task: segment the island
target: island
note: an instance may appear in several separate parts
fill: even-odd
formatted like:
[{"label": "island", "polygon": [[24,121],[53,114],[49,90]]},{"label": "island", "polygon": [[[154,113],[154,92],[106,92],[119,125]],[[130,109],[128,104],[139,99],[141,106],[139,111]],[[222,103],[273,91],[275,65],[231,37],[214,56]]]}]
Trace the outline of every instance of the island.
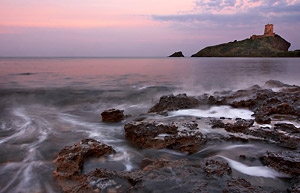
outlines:
[{"label": "island", "polygon": [[283,38],[277,34],[273,33],[273,24],[266,24],[265,27],[264,35],[253,35],[249,38],[239,41],[235,40],[235,41],[217,45],[206,47],[190,57],[300,57],[300,51],[298,50],[292,51],[288,51],[291,44]]},{"label": "island", "polygon": [[178,52],[176,52],[169,56],[170,57],[184,57],[183,53],[180,51]]}]

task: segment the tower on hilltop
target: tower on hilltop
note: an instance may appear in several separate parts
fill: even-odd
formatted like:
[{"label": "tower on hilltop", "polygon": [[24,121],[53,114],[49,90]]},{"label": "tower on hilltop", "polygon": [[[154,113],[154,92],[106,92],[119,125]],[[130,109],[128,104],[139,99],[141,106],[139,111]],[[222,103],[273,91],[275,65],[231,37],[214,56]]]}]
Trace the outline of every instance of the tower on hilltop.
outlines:
[{"label": "tower on hilltop", "polygon": [[268,24],[266,25],[265,26],[264,35],[253,35],[252,34],[251,39],[263,38],[264,37],[270,37],[268,36],[274,37],[275,35],[275,33],[273,31],[273,24]]},{"label": "tower on hilltop", "polygon": [[273,36],[274,35],[273,30],[273,24],[269,24],[265,25],[264,37],[265,36]]}]

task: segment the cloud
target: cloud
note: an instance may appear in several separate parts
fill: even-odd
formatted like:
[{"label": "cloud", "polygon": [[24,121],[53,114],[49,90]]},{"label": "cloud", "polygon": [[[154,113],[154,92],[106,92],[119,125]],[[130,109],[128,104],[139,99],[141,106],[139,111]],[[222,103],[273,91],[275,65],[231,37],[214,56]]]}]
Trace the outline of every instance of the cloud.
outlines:
[{"label": "cloud", "polygon": [[152,19],[156,21],[175,22],[179,25],[182,23],[198,23],[210,25],[219,25],[226,26],[239,25],[243,26],[248,25],[254,25],[258,22],[267,23],[267,22],[287,24],[291,24],[300,23],[300,0],[293,1],[289,0],[215,0],[211,1],[207,0],[197,0],[195,3],[195,9],[189,13],[185,14],[169,15],[152,15]]}]

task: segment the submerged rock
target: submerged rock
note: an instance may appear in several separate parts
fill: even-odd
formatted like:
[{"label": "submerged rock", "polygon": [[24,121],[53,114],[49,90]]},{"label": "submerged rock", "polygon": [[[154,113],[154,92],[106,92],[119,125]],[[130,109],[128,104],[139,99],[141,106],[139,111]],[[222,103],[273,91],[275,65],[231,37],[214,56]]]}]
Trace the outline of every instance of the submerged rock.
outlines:
[{"label": "submerged rock", "polygon": [[107,122],[119,122],[125,119],[125,117],[123,113],[125,111],[121,110],[114,109],[110,109],[108,110],[107,110],[101,113],[102,119],[102,121]]}]

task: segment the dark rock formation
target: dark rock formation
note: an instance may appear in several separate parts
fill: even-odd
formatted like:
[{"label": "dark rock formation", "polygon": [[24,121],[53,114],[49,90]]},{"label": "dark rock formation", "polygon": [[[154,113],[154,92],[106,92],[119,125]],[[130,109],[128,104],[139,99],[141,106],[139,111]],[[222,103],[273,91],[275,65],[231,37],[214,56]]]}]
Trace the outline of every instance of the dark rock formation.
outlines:
[{"label": "dark rock formation", "polygon": [[84,163],[84,160],[88,157],[97,157],[113,153],[114,151],[111,146],[108,146],[104,144],[93,139],[87,139],[83,140],[79,143],[75,144],[72,146],[67,146],[60,151],[56,160],[55,159],[56,167],[55,175],[68,177],[74,175],[79,175],[81,172],[82,167]]},{"label": "dark rock formation", "polygon": [[56,167],[54,174],[63,190],[67,192],[73,192],[73,186],[80,184],[82,179],[81,175],[81,171],[85,160],[90,157],[99,157],[105,155],[111,154],[115,152],[112,147],[104,144],[93,139],[85,139],[78,143],[71,146],[67,146],[61,150],[58,154],[58,156],[55,161]]},{"label": "dark rock formation", "polygon": [[[159,158],[145,157],[140,159],[140,168],[129,172],[99,168],[87,174],[81,172],[85,159],[92,157],[106,156],[115,152],[111,147],[92,139],[86,139],[72,146],[67,146],[60,151],[55,161],[56,167],[54,174],[59,184],[64,192],[192,192],[282,192],[273,188],[265,186],[256,186],[241,178],[234,178],[231,167],[222,159],[214,156],[225,149],[221,144],[240,144],[246,142],[264,143],[273,148],[277,145],[281,147],[278,151],[272,150],[265,153],[243,153],[237,155],[240,162],[249,162],[260,161],[265,165],[287,175],[292,180],[286,179],[289,183],[288,192],[300,192],[300,151],[300,130],[299,126],[300,120],[300,87],[293,85],[289,85],[276,81],[269,81],[262,87],[256,85],[248,89],[235,91],[215,92],[213,96],[205,94],[201,96],[192,97],[184,94],[163,96],[157,104],[149,110],[150,114],[144,114],[135,120],[124,125],[125,137],[140,148],[148,148],[159,149],[164,148],[189,153],[176,155],[164,154]],[[154,113],[163,113],[167,115],[167,111],[189,108],[195,108],[201,105],[228,105],[232,107],[247,108],[254,112],[255,121],[238,118],[234,119],[222,117],[218,118],[200,118],[187,116],[159,116]]]},{"label": "dark rock formation", "polygon": [[231,132],[236,132],[247,133],[246,130],[250,128],[253,124],[254,122],[253,120],[249,120],[239,119],[233,124],[226,124],[225,126],[225,130]]},{"label": "dark rock formation", "polygon": [[119,122],[125,119],[125,117],[123,113],[125,111],[121,110],[114,109],[110,109],[108,110],[107,110],[101,113],[102,119],[102,121],[107,122]]},{"label": "dark rock formation", "polygon": [[180,51],[178,52],[176,52],[169,56],[170,57],[184,57],[183,53]]},{"label": "dark rock formation", "polygon": [[190,97],[185,94],[179,94],[175,96],[172,94],[173,95],[163,96],[161,97],[158,103],[149,110],[149,113],[156,112],[170,111],[174,110],[191,108],[195,107],[199,105],[199,100],[194,97]]},{"label": "dark rock formation", "polygon": [[224,128],[226,131],[234,133],[241,133],[246,135],[245,137],[230,135],[229,139],[228,137],[223,138],[225,139],[245,141],[253,140],[258,141],[265,141],[269,143],[273,143],[277,144],[282,147],[285,147],[291,149],[297,149],[300,144],[300,135],[298,135],[299,129],[293,125],[289,124],[276,124],[274,128],[253,126],[254,120],[247,120],[239,119],[231,123],[224,123],[228,120],[211,120],[212,128]]},{"label": "dark rock formation", "polygon": [[275,37],[265,37],[257,39],[248,39],[226,43],[214,46],[210,46],[205,48],[201,50],[195,54],[191,57],[276,57],[293,56],[297,56],[297,53],[292,52],[288,52],[288,48],[290,47],[290,43],[278,35],[273,36]]},{"label": "dark rock formation", "polygon": [[138,147],[143,148],[153,148],[157,149],[166,148],[184,152],[193,153],[197,152],[201,146],[206,142],[205,136],[198,130],[196,123],[177,120],[178,119],[171,119],[169,120],[156,122],[155,120],[133,121],[126,124],[124,128],[125,130],[125,135],[127,139],[133,141]]},{"label": "dark rock formation", "polygon": [[271,152],[266,152],[261,158],[262,162],[266,165],[275,169],[281,172],[283,172],[292,176],[294,176],[299,177],[300,173],[300,152],[298,151],[294,152],[290,151],[284,151],[279,153]]}]

